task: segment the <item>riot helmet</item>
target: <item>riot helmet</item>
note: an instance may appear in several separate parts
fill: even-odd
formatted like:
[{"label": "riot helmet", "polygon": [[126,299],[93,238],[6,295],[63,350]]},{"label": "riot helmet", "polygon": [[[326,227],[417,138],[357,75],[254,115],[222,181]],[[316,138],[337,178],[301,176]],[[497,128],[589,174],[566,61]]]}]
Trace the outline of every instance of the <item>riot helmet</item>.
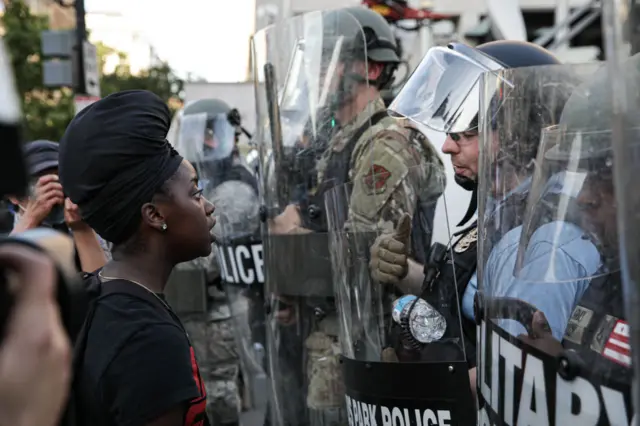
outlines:
[{"label": "riot helmet", "polygon": [[174,121],[168,135],[170,142],[183,157],[192,163],[198,172],[200,182],[205,189],[212,189],[224,180],[224,176],[232,166],[236,139],[236,129],[229,120],[229,114],[232,110],[224,101],[217,99],[202,99],[187,104]]},{"label": "riot helmet", "polygon": [[[445,47],[437,47],[431,48],[390,106],[389,111],[393,114],[405,117],[436,131],[448,133],[457,144],[460,134],[469,133],[468,137],[471,141],[478,134],[479,116],[486,117],[489,121],[500,109],[500,100],[514,87],[510,81],[503,81],[488,112],[480,111],[481,99],[480,79],[484,72],[495,73],[497,80],[502,70],[517,68],[559,64],[558,60],[548,51],[532,43],[502,40],[483,44],[474,48],[461,43],[451,43]],[[476,211],[477,197],[477,176],[467,176],[456,172],[454,177],[457,184],[469,191],[474,191],[468,210],[460,224],[466,223]],[[472,158],[478,155],[477,150],[469,154]]]},{"label": "riot helmet", "polygon": [[[337,59],[343,70],[327,70],[325,85],[329,88],[325,103],[321,98],[320,105],[324,104],[331,110],[338,109],[353,99],[362,83],[380,90],[388,89],[393,84],[393,76],[401,61],[399,55],[398,44],[391,28],[387,22],[378,14],[365,7],[359,6],[329,11],[323,19],[324,41],[323,54],[326,58],[321,61],[325,64],[331,66],[333,62],[329,57],[339,52]],[[376,78],[368,78],[369,68],[376,64],[383,65],[380,72]],[[330,42],[330,36],[339,35],[343,40],[338,43]]]},{"label": "riot helmet", "polygon": [[389,87],[393,81],[393,75],[401,61],[399,55],[399,46],[391,27],[379,14],[365,7],[352,7],[344,10],[353,16],[360,25],[365,36],[367,58],[369,62],[385,64],[385,68],[377,79],[369,81],[369,84],[380,89],[385,89]]},{"label": "riot helmet", "polygon": [[[612,100],[606,83],[611,73],[604,66],[591,78],[573,92],[564,107],[558,125],[544,129],[542,133],[542,147],[537,169],[533,184],[532,203],[543,196],[543,190],[553,184],[571,187],[573,211],[568,210],[566,220],[574,222],[584,231],[582,238],[588,239],[597,247],[603,262],[601,273],[612,273],[619,269],[618,247],[619,243],[616,218],[617,208],[614,183],[614,165],[611,124],[611,118],[613,114]],[[628,152],[634,156],[640,154],[637,123],[640,118],[640,114],[635,110],[631,117],[632,123],[625,131],[629,146]],[[539,215],[532,215],[521,240],[521,247],[527,247],[532,234],[546,220]],[[625,76],[637,76],[640,65],[640,56],[635,55],[625,66]],[[630,97],[639,92],[638,81],[632,78],[626,78]],[[526,253],[522,250],[519,254],[518,269],[526,262]]]},{"label": "riot helmet", "polygon": [[[502,40],[483,44],[474,48],[461,43],[451,43],[445,47],[435,47],[430,49],[390,107],[391,112],[409,118],[438,132],[457,133],[477,129],[480,100],[480,76],[486,72],[496,73],[505,69],[559,64],[560,62],[548,51],[532,43]],[[510,82],[505,82],[508,88]]]}]

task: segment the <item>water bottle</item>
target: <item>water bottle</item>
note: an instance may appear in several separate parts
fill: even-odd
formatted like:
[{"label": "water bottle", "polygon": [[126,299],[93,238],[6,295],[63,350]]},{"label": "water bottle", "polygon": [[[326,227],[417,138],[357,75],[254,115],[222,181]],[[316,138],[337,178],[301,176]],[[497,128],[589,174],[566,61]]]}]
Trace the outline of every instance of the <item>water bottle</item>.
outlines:
[{"label": "water bottle", "polygon": [[420,299],[413,295],[406,295],[396,300],[393,305],[392,317],[394,321],[404,328],[408,329],[412,337],[420,343],[425,344],[440,340],[443,336],[446,330],[447,324],[445,319],[440,313],[424,300]]}]

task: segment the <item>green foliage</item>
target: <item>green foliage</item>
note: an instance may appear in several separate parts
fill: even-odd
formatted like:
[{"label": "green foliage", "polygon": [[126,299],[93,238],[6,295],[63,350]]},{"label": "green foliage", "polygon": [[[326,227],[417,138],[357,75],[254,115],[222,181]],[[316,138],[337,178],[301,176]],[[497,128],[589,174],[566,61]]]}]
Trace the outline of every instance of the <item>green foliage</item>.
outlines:
[{"label": "green foliage", "polygon": [[[49,29],[48,17],[33,15],[22,0],[14,0],[5,3],[5,12],[0,21],[5,31],[4,41],[9,52],[18,90],[23,102],[26,140],[47,139],[56,141],[60,139],[75,112],[72,89],[64,88],[55,90],[44,87],[41,57],[41,31]],[[97,43],[99,69],[103,69],[107,57],[114,54],[119,56],[120,62],[113,73],[101,76],[101,91],[102,97],[121,90],[138,89],[150,90],[172,105],[179,105],[184,83],[173,72],[168,63],[161,63],[136,75],[131,75],[126,55],[101,43]]]}]

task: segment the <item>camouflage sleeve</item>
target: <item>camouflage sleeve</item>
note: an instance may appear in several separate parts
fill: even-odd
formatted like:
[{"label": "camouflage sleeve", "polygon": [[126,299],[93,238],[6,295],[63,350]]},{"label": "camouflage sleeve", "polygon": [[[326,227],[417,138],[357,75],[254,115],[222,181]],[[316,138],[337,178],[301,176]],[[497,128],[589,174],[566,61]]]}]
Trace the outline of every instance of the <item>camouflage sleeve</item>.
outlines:
[{"label": "camouflage sleeve", "polygon": [[416,204],[416,178],[421,172],[414,167],[418,164],[408,151],[407,144],[399,134],[394,135],[390,132],[380,132],[359,147],[354,158],[353,166],[351,170],[353,186],[350,200],[349,225],[356,228],[360,231],[373,230],[392,231],[401,215],[406,212],[412,215]]},{"label": "camouflage sleeve", "polygon": [[410,128],[410,137],[411,149],[415,150],[417,154],[421,159],[425,172],[424,180],[420,184],[420,190],[419,194],[423,203],[430,204],[435,204],[442,195],[446,186],[446,171],[443,163],[435,148],[425,135],[415,128]]},{"label": "camouflage sleeve", "polygon": [[426,204],[435,209],[435,204],[444,191],[445,181],[444,167],[438,155],[426,138],[422,141],[414,137],[413,130],[402,129],[398,130],[379,132],[356,149],[351,174],[353,185],[350,202],[349,227],[357,227],[360,231],[373,230],[391,232],[397,224],[398,220],[405,212],[413,217],[418,202]]}]

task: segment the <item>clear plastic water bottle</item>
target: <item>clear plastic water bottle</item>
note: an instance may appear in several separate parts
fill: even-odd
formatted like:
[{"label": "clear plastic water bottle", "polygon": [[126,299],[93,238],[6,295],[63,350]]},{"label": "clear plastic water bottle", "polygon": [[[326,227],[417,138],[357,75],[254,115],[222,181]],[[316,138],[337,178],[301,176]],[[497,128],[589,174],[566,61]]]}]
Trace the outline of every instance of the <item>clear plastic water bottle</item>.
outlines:
[{"label": "clear plastic water bottle", "polygon": [[402,326],[407,323],[411,335],[419,342],[425,344],[440,340],[443,336],[446,330],[447,324],[445,319],[438,311],[425,301],[413,295],[406,295],[396,300],[393,305],[392,317],[394,321]]}]

